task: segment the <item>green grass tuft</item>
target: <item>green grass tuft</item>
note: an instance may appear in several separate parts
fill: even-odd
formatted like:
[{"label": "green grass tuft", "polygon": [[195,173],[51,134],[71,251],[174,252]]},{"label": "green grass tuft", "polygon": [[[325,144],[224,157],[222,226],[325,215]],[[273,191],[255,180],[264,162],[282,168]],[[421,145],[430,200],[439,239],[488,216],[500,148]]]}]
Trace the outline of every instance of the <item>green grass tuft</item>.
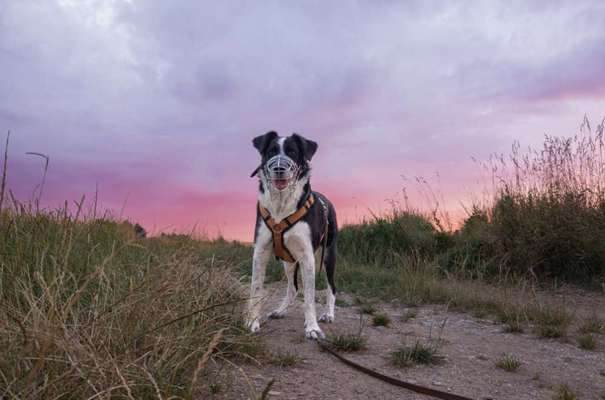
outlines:
[{"label": "green grass tuft", "polygon": [[585,319],[579,329],[580,333],[587,334],[589,333],[598,334],[603,332],[605,327],[602,320],[595,314],[593,314]]},{"label": "green grass tuft", "polygon": [[416,341],[413,346],[403,346],[392,353],[391,357],[394,365],[400,367],[409,367],[416,364],[437,364],[443,361],[443,357],[439,356],[437,347],[433,344],[429,344]]},{"label": "green grass tuft", "polygon": [[578,339],[578,343],[580,347],[581,348],[585,350],[595,350],[597,346],[597,342],[595,338],[592,334],[589,333],[581,335]]},{"label": "green grass tuft", "polygon": [[535,333],[544,338],[557,338],[566,337],[567,331],[573,317],[568,312],[563,309],[542,307],[533,312],[530,317],[534,323],[534,329]]},{"label": "green grass tuft", "polygon": [[326,340],[331,344],[331,346],[337,350],[350,352],[357,351],[364,349],[366,345],[366,339],[359,334],[339,334],[335,335],[328,336]]},{"label": "green grass tuft", "polygon": [[372,315],[377,311],[374,305],[370,304],[364,304],[360,307],[360,311],[363,315],[364,314]]},{"label": "green grass tuft", "polygon": [[351,304],[349,303],[345,300],[340,298],[336,298],[335,303],[336,306],[344,308],[351,307]]},{"label": "green grass tuft", "polygon": [[514,356],[510,354],[504,354],[501,359],[496,362],[496,366],[499,368],[504,370],[508,372],[515,372],[520,368],[521,364],[521,362]]},{"label": "green grass tuft", "polygon": [[274,352],[270,355],[269,362],[272,365],[284,368],[286,367],[290,367],[296,364],[302,360],[296,353],[288,351],[278,351]]},{"label": "green grass tuft", "polygon": [[391,323],[391,319],[388,314],[384,313],[378,313],[373,316],[372,322],[373,326],[377,327],[380,326],[388,327]]},{"label": "green grass tuft", "polygon": [[553,397],[553,400],[577,400],[578,398],[577,396],[567,385],[563,384],[564,385],[559,385]]},{"label": "green grass tuft", "polygon": [[408,309],[402,314],[401,319],[402,322],[407,322],[417,317],[418,313],[418,310],[413,308],[409,308],[411,309]]}]

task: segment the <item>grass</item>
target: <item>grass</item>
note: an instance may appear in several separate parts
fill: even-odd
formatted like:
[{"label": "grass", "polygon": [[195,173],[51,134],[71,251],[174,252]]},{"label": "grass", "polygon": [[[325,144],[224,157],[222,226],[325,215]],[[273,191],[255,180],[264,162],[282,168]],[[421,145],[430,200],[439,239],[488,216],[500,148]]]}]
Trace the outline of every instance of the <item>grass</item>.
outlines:
[{"label": "grass", "polygon": [[372,321],[372,325],[376,327],[381,326],[387,327],[391,324],[391,319],[388,314],[384,313],[378,313],[373,316]]},{"label": "grass", "polygon": [[221,392],[222,390],[222,385],[219,383],[213,382],[208,385],[209,392],[212,394],[217,394]]},{"label": "grass", "polygon": [[443,357],[439,356],[437,346],[431,343],[423,343],[417,340],[413,346],[403,346],[393,352],[391,355],[392,362],[395,366],[404,368],[419,364],[427,365],[430,364],[437,364],[443,361]]},{"label": "grass", "polygon": [[496,363],[497,367],[504,370],[508,372],[515,372],[520,368],[521,364],[521,362],[514,356],[510,354],[504,354]]},{"label": "grass", "polygon": [[336,298],[335,303],[336,306],[344,308],[351,307],[351,304],[349,303],[345,300],[340,298]]},{"label": "grass", "polygon": [[587,334],[591,333],[596,334],[602,333],[604,329],[603,321],[598,318],[599,317],[594,314],[585,319],[579,328],[579,332],[583,334]]},{"label": "grass", "polygon": [[288,351],[280,350],[281,351],[274,352],[270,355],[269,362],[272,365],[284,368],[293,366],[300,362],[301,358],[296,353]]},{"label": "grass", "polygon": [[352,352],[361,350],[365,348],[366,344],[366,340],[360,333],[355,334],[341,334],[329,335],[326,340],[330,343],[333,348],[337,350],[342,351]]},{"label": "grass", "polygon": [[374,305],[370,304],[363,304],[362,306],[361,304],[360,311],[363,315],[364,314],[372,315],[377,311]]},{"label": "grass", "polygon": [[566,311],[560,308],[546,307],[541,307],[532,314],[532,318],[534,323],[534,329],[535,333],[544,338],[557,338],[566,337],[567,331],[573,317]]},{"label": "grass", "polygon": [[[71,398],[106,397],[194,397],[209,362],[234,359],[245,361],[263,355],[264,350],[257,337],[248,335],[242,323],[242,304],[247,293],[239,277],[250,275],[251,247],[222,240],[207,242],[194,240],[184,234],[145,239],[138,237],[132,224],[97,215],[95,209],[85,210],[82,200],[65,209],[40,211],[38,202],[23,205],[10,198],[5,188],[6,166],[4,162],[0,197],[0,355],[0,385],[5,391],[0,396],[12,398],[57,398],[67,393]],[[532,289],[555,282],[573,282],[591,287],[589,282],[602,282],[605,270],[605,208],[605,147],[602,122],[593,134],[589,129],[571,138],[546,137],[543,149],[523,153],[516,143],[509,155],[493,159],[486,164],[495,184],[485,205],[473,207],[458,232],[445,231],[436,211],[425,213],[406,207],[342,228],[340,235],[337,287],[359,298],[397,300],[408,304],[447,303],[450,310],[467,311],[500,321],[508,332],[518,332],[530,324],[537,335],[547,338],[565,337],[573,317],[563,308],[542,304]],[[393,353],[393,362],[402,366],[434,362],[440,358],[434,345],[418,342]],[[365,341],[360,334],[331,337],[334,347],[352,352],[364,347]],[[580,325],[580,333],[591,336],[603,332],[603,323],[594,315]],[[283,279],[283,267],[272,260],[266,275],[267,283]],[[360,306],[360,313],[376,314],[375,306],[365,303]]]},{"label": "grass", "polygon": [[503,332],[512,333],[523,333],[523,324],[527,319],[526,310],[523,309],[523,307],[508,307],[501,310],[498,316],[499,321],[504,325]]},{"label": "grass", "polygon": [[[535,333],[543,337],[564,337],[573,318],[571,314],[561,307],[542,304],[533,291],[525,285],[508,283],[498,285],[478,280],[461,279],[454,276],[444,279],[441,275],[439,266],[427,259],[407,256],[402,256],[399,262],[387,268],[379,264],[364,265],[351,261],[346,257],[342,257],[339,264],[339,272],[336,276],[337,285],[340,289],[363,297],[376,298],[386,301],[396,298],[407,304],[448,304],[450,310],[472,312],[479,310],[482,316],[492,318],[504,324],[504,329],[515,333],[523,329],[524,324],[533,324]],[[375,313],[376,309],[373,305],[365,303],[360,308],[360,312]]]},{"label": "grass", "polygon": [[201,242],[180,234],[148,239],[138,239],[132,225],[105,218],[83,217],[83,206],[46,212],[15,203],[15,207],[0,212],[0,322],[0,369],[1,398],[58,398],[122,397],[147,398],[159,396],[189,398],[212,382],[202,376],[210,363],[222,360],[249,360],[262,354],[264,348],[258,338],[250,335],[243,325],[241,310],[247,294],[232,268],[239,255],[250,251],[248,247],[223,241]]},{"label": "grass", "polygon": [[567,386],[567,385],[563,384],[558,386],[555,393],[553,397],[553,400],[577,400],[578,398],[576,394]]},{"label": "grass", "polygon": [[595,350],[597,346],[597,342],[595,338],[592,334],[588,333],[582,335],[578,337],[578,344],[582,349],[587,350]]},{"label": "grass", "polygon": [[412,308],[409,309],[408,309],[402,314],[401,319],[402,322],[407,322],[417,317],[418,313],[418,312],[416,309]]}]

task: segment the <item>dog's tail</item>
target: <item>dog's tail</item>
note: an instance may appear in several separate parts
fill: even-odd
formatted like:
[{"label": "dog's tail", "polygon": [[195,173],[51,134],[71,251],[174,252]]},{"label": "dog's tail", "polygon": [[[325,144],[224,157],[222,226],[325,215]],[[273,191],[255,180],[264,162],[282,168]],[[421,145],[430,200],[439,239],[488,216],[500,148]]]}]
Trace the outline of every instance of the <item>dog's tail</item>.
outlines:
[{"label": "dog's tail", "polygon": [[294,286],[296,291],[298,292],[298,278],[299,264],[297,261],[295,265],[294,276]]}]

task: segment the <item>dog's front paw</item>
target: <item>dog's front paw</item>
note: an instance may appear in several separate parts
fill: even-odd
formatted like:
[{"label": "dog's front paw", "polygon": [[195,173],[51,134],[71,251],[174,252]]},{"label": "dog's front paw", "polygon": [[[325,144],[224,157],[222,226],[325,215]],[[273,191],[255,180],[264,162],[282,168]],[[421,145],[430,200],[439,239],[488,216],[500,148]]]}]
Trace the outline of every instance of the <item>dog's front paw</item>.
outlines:
[{"label": "dog's front paw", "polygon": [[249,330],[253,333],[255,333],[259,331],[260,329],[260,323],[258,319],[254,319],[246,322],[246,325]]},{"label": "dog's front paw", "polygon": [[319,317],[318,321],[321,322],[328,323],[332,323],[334,320],[334,316],[327,313],[324,314]]},{"label": "dog's front paw", "polygon": [[316,327],[305,329],[305,335],[307,339],[316,340],[321,339],[325,339],[325,335],[321,329],[317,326]]},{"label": "dog's front paw", "polygon": [[286,312],[287,311],[283,310],[276,309],[268,314],[268,318],[273,319],[281,319],[285,317],[286,316]]}]

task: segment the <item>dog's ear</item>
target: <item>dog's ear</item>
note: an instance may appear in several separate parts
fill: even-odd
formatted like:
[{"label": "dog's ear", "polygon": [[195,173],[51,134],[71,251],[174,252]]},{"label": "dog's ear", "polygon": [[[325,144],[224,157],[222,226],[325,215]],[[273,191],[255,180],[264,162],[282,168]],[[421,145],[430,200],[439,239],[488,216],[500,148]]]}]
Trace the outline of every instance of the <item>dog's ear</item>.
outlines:
[{"label": "dog's ear", "polygon": [[258,150],[261,155],[263,155],[269,145],[278,135],[275,131],[270,131],[263,135],[258,136],[254,138],[252,142],[254,147]]},{"label": "dog's ear", "polygon": [[316,152],[318,148],[318,144],[314,141],[307,139],[300,135],[295,132],[292,136],[294,140],[296,140],[299,146],[302,151],[305,160],[310,161],[313,156]]}]

